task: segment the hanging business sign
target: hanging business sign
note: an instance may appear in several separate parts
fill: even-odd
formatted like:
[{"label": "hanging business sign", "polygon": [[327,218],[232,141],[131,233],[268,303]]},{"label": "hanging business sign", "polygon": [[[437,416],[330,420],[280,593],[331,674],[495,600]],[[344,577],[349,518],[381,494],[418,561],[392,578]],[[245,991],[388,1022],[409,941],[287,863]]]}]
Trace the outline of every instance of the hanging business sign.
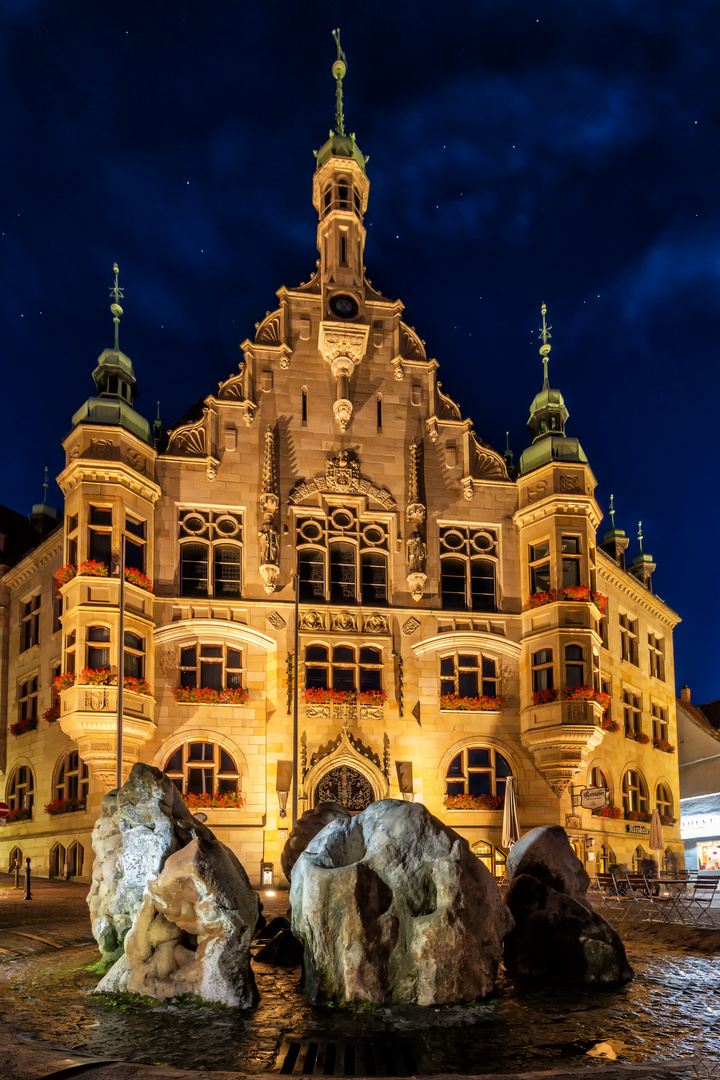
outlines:
[{"label": "hanging business sign", "polygon": [[586,787],[581,791],[580,802],[582,807],[588,809],[597,809],[607,805],[608,790],[604,787]]}]

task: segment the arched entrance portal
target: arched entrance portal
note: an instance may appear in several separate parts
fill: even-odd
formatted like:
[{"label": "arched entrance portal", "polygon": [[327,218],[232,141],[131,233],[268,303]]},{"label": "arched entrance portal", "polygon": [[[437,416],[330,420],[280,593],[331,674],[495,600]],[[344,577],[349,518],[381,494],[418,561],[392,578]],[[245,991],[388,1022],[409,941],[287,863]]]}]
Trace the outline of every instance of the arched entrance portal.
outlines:
[{"label": "arched entrance portal", "polygon": [[341,764],[331,769],[323,775],[319,781],[315,790],[315,805],[324,802],[336,802],[343,806],[351,813],[357,813],[368,807],[377,798],[368,779],[361,772],[346,764]]}]

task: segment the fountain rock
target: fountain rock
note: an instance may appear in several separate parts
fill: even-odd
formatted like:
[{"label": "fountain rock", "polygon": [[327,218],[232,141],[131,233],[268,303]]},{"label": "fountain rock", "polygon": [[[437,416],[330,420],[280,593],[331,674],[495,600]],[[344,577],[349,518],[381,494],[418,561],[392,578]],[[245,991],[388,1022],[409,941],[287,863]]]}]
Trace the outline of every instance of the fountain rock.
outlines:
[{"label": "fountain rock", "polygon": [[305,989],[311,1001],[330,1000],[339,1003],[416,1004],[427,1005],[467,1001],[490,994],[495,983],[503,939],[513,923],[490,871],[471,853],[467,841],[432,815],[423,805],[393,800],[375,802],[353,819],[333,821],[311,840],[293,868],[290,898],[293,932],[304,941]]},{"label": "fountain rock", "polygon": [[125,942],[125,953],[99,984],[98,990],[110,992],[126,991],[165,1000],[193,993],[208,1002],[247,1008],[257,1003],[258,995],[250,964],[250,942],[258,917],[258,898],[251,886],[244,869],[232,851],[214,838],[198,837],[168,858],[161,874],[147,886],[144,900]]},{"label": "fountain rock", "polygon": [[160,873],[167,857],[198,837],[212,837],[212,833],[191,815],[173,782],[159,770],[143,763],[135,763],[124,786],[104,796],[100,816],[93,830],[92,844],[95,855],[91,886],[88,897],[93,933],[106,964],[111,964],[122,955],[124,941],[142,904],[145,887]]},{"label": "fountain rock", "polygon": [[336,820],[349,820],[351,816],[343,806],[334,802],[323,802],[314,808],[303,813],[296,823],[283,849],[281,856],[281,867],[287,880],[291,881],[292,869],[300,855],[306,848],[309,842],[330,822]]},{"label": "fountain rock", "polygon": [[514,975],[540,978],[545,981],[569,984],[624,984],[633,978],[633,971],[627,961],[624,947],[618,935],[606,920],[571,896],[558,892],[528,874],[514,876],[505,900],[515,921],[515,926],[505,940],[504,961],[506,968]]},{"label": "fountain rock", "polygon": [[510,881],[522,874],[529,874],[553,890],[565,894],[590,907],[586,895],[590,882],[589,876],[570,845],[566,832],[561,826],[553,825],[535,828],[524,834],[511,848],[506,861],[507,875]]}]

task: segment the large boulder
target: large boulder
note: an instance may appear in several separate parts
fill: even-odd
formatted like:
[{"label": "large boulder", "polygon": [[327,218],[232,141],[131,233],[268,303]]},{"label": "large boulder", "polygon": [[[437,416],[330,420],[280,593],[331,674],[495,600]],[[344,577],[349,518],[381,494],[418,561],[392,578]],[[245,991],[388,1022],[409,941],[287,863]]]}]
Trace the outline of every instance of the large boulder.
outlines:
[{"label": "large boulder", "polygon": [[463,1002],[488,995],[494,988],[503,940],[513,923],[490,871],[471,853],[467,841],[432,815],[423,805],[391,800],[377,801],[353,819],[332,821],[308,845],[293,868],[290,896],[293,932],[304,941],[305,989],[311,1001],[328,1000],[338,1003],[416,1004],[425,1005]]},{"label": "large boulder", "polygon": [[624,984],[634,977],[627,960],[623,944],[615,930],[597,913],[589,909],[572,897],[556,891],[529,875],[522,874],[514,877],[506,896],[506,901],[516,924],[505,940],[504,963],[510,974],[565,984]]},{"label": "large boulder", "polygon": [[100,816],[93,830],[92,842],[95,858],[88,900],[93,932],[106,965],[110,965],[122,955],[124,941],[142,904],[145,887],[161,873],[166,858],[197,837],[211,838],[213,834],[190,814],[178,790],[169,778],[158,769],[142,763],[135,763],[124,786],[104,796]]},{"label": "large boulder", "polygon": [[306,848],[308,844],[326,825],[335,820],[349,820],[351,815],[342,805],[334,802],[322,802],[316,807],[303,813],[296,823],[281,853],[281,867],[287,880],[291,881],[292,869],[300,855]]},{"label": "large boulder", "polygon": [[250,884],[244,869],[233,852],[217,840],[203,837],[195,839],[167,859],[162,873],[147,886],[142,904],[125,942],[125,954],[104,977],[97,989],[102,992],[126,991],[165,1000],[191,994],[210,1002],[239,1007],[252,1007],[258,1000],[256,984],[250,966],[250,942],[258,917],[258,898]]},{"label": "large boulder", "polygon": [[565,831],[561,826],[553,825],[536,828],[524,834],[511,848],[506,860],[506,872],[510,881],[522,874],[529,874],[553,890],[571,896],[589,907],[586,895],[590,882],[589,876],[571,846]]}]

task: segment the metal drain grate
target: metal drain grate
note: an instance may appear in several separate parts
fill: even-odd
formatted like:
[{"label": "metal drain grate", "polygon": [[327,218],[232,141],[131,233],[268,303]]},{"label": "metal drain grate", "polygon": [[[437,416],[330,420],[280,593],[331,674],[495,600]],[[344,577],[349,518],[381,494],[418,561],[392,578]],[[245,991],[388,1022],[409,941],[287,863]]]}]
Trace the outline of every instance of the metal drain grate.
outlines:
[{"label": "metal drain grate", "polygon": [[286,1036],[281,1045],[273,1072],[285,1075],[302,1076],[367,1077],[406,1077],[417,1075],[419,1071],[416,1057],[410,1044],[402,1040],[385,1038],[343,1040],[314,1037]]}]

